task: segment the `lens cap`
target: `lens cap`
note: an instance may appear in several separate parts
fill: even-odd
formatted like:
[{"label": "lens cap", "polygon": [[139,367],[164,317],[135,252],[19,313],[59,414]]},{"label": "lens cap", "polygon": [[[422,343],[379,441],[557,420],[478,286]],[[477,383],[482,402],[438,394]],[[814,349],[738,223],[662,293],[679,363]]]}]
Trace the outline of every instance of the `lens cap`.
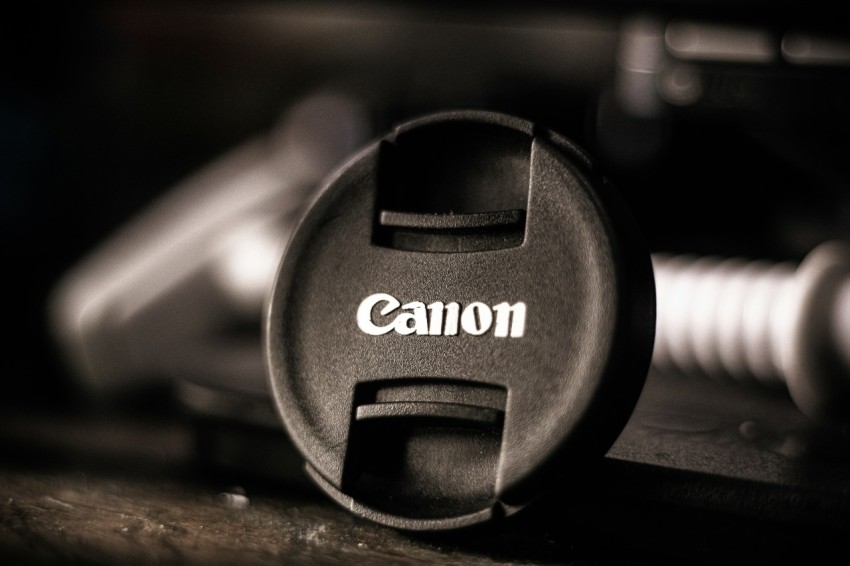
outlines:
[{"label": "lens cap", "polygon": [[654,336],[654,286],[649,253],[623,201],[581,150],[557,134],[521,119],[490,112],[451,112],[407,122],[368,147],[330,176],[291,238],[270,299],[265,331],[267,360],[274,400],[291,439],[306,459],[307,472],[326,493],[353,513],[386,525],[409,530],[447,530],[510,515],[603,457],[632,412],[646,377]]}]

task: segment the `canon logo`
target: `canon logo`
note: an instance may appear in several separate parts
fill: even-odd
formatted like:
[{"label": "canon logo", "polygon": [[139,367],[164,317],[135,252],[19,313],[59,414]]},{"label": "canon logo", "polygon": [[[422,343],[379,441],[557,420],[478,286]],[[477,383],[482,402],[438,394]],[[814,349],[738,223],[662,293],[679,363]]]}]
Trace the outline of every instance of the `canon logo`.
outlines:
[{"label": "canon logo", "polygon": [[[494,337],[523,337],[525,328],[526,305],[523,301],[511,305],[505,301],[491,307],[481,302],[473,302],[461,310],[461,305],[456,302],[445,303],[437,301],[426,305],[418,300],[403,304],[393,296],[385,293],[375,293],[365,298],[358,307],[356,316],[358,327],[366,334],[376,336],[386,334],[393,331],[402,335],[455,336],[462,329],[465,333],[476,336],[485,335],[492,327]],[[373,310],[382,303],[379,313],[383,318],[400,312],[381,326],[373,322]]]}]

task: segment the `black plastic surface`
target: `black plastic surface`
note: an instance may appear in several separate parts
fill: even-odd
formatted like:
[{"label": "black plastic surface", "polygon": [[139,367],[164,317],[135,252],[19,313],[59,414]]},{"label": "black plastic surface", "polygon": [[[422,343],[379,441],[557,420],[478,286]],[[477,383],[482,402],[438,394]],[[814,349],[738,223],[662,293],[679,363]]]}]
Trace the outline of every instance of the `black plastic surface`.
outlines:
[{"label": "black plastic surface", "polygon": [[437,530],[466,526],[513,513],[540,495],[551,481],[563,482],[608,450],[632,412],[646,375],[654,336],[654,288],[648,252],[624,204],[582,151],[554,133],[523,120],[494,113],[459,112],[434,115],[405,124],[367,148],[331,176],[293,235],[277,276],[266,322],[266,349],[275,403],[293,441],[307,460],[308,472],[328,494],[355,513],[398,528]]}]

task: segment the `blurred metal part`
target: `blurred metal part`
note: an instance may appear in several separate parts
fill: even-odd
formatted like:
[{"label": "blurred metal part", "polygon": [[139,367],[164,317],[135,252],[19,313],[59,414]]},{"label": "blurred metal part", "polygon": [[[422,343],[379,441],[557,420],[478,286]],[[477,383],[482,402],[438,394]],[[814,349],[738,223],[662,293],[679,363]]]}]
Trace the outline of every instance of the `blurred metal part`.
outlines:
[{"label": "blurred metal part", "polygon": [[850,419],[850,259],[850,246],[842,242],[826,242],[813,249],[799,265],[710,257],[653,255],[658,293],[658,314],[653,366],[661,370],[675,369],[687,373],[739,380],[753,379],[767,386],[784,384],[800,410],[811,417],[827,421],[846,422]]},{"label": "blurred metal part", "polygon": [[667,49],[675,57],[685,60],[749,63],[765,63],[774,60],[777,55],[777,48],[770,32],[765,29],[691,21],[675,20],[667,25],[664,36]]},{"label": "blurred metal part", "polygon": [[616,65],[610,86],[600,92],[597,102],[595,120],[595,134],[598,150],[606,161],[628,169],[639,169],[657,161],[665,153],[671,134],[671,125],[668,103],[659,92],[658,78],[669,63],[669,57],[665,51],[663,41],[664,24],[661,19],[647,14],[624,19],[621,25],[616,55]]},{"label": "blurred metal part", "polygon": [[318,93],[291,107],[271,136],[249,140],[166,194],[68,273],[56,287],[50,302],[51,325],[70,363],[90,390],[105,395],[143,384],[180,377],[227,389],[265,394],[258,323],[264,298],[290,229],[322,176],[369,136],[365,112],[356,100],[331,93]]},{"label": "blurred metal part", "polygon": [[617,74],[615,78],[615,88],[617,100],[624,110],[636,117],[649,118],[657,116],[662,110],[662,102],[658,95],[656,83],[659,71],[665,66],[667,57],[664,49],[663,38],[664,28],[661,21],[656,18],[645,16],[625,21],[621,30],[621,37],[617,53]]},{"label": "blurred metal part", "polygon": [[785,60],[793,64],[808,65],[850,66],[850,42],[845,38],[822,36],[811,33],[796,31],[790,31],[783,35],[781,46],[782,54]]}]

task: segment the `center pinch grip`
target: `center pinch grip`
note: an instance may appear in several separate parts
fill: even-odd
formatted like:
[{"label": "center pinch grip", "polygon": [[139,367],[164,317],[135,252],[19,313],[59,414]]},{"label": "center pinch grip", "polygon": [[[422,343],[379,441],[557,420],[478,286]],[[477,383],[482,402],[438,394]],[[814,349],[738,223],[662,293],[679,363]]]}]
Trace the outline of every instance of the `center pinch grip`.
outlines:
[{"label": "center pinch grip", "polygon": [[450,112],[428,116],[401,125],[366,148],[326,179],[319,195],[294,232],[280,266],[268,307],[264,337],[269,378],[279,416],[317,485],[341,505],[364,518],[405,530],[447,530],[494,520],[512,514],[559,485],[565,474],[599,461],[622,430],[636,402],[646,376],[654,335],[654,287],[649,253],[625,204],[583,151],[555,133],[518,118],[489,112]]}]

